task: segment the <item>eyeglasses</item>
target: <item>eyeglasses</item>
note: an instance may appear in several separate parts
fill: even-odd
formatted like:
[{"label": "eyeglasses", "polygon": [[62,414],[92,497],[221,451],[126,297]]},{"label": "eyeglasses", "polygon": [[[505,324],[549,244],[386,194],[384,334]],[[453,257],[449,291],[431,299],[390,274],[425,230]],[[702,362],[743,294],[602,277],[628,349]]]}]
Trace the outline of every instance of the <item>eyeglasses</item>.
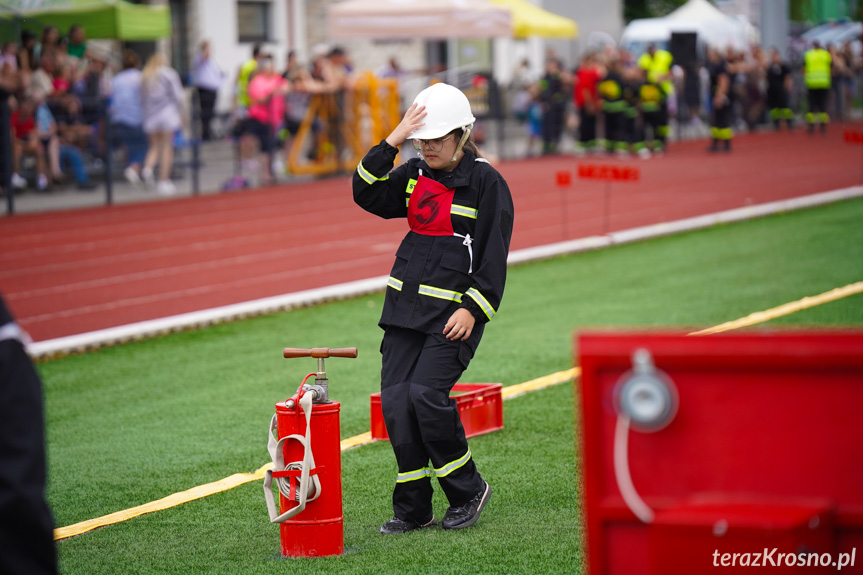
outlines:
[{"label": "eyeglasses", "polygon": [[423,146],[428,147],[433,152],[439,152],[443,149],[444,142],[453,136],[453,134],[449,134],[440,138],[430,140],[418,139],[414,139],[413,142],[414,148],[418,151],[422,151]]}]

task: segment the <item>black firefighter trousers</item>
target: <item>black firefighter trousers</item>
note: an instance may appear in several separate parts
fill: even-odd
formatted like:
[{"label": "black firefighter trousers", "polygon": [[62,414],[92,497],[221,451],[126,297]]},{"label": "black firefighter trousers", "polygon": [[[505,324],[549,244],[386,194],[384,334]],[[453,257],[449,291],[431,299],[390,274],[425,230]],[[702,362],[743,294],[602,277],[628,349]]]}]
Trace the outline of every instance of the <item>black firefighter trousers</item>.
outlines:
[{"label": "black firefighter trousers", "polygon": [[456,507],[464,505],[482,490],[484,484],[470,453],[455,401],[448,395],[470,361],[473,353],[465,342],[449,341],[441,334],[427,334],[410,329],[387,327],[381,347],[382,358],[381,399],[383,416],[398,465],[398,476],[393,495],[394,516],[400,519],[424,523],[433,517],[431,476],[436,476],[451,506]]}]

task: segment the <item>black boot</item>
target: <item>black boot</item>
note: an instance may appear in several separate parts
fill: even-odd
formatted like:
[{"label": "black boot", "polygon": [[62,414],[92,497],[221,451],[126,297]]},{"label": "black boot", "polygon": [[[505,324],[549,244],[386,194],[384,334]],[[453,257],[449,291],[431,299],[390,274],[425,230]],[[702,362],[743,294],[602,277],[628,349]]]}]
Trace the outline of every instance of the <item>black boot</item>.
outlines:
[{"label": "black boot", "polygon": [[391,520],[385,523],[380,529],[380,533],[385,534],[401,534],[427,527],[433,526],[435,522],[433,515],[428,521],[421,523],[408,520],[403,520],[395,517]]},{"label": "black boot", "polygon": [[482,511],[490,499],[491,493],[491,489],[488,483],[484,481],[484,488],[476,496],[463,506],[459,507],[450,507],[447,511],[442,521],[442,527],[445,529],[462,529],[472,526],[478,519]]}]

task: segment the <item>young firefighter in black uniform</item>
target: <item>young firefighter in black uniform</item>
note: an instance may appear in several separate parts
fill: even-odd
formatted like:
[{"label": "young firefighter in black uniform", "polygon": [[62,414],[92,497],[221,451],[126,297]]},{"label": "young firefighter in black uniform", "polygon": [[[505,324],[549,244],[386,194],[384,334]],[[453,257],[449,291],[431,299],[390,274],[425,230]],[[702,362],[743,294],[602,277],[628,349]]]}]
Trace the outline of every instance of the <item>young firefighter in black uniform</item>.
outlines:
[{"label": "young firefighter in black uniform", "polygon": [[[382,343],[381,399],[383,415],[399,469],[393,496],[394,518],[381,527],[382,534],[404,533],[434,524],[431,477],[436,476],[450,504],[442,522],[443,529],[458,529],[473,526],[490,497],[491,489],[477,472],[455,404],[448,394],[470,362],[482,336],[485,324],[495,316],[503,295],[513,220],[513,204],[508,186],[502,176],[481,157],[469,137],[474,118],[465,94],[448,84],[436,84],[422,91],[393,132],[362,159],[353,178],[354,200],[364,209],[383,218],[407,218],[410,228],[397,251],[379,324],[385,331]],[[411,137],[422,155],[392,170],[398,147]]]},{"label": "young firefighter in black uniform", "polygon": [[539,81],[540,92],[539,97],[542,113],[542,124],[543,155],[556,153],[562,133],[565,121],[565,114],[567,95],[564,76],[560,62],[555,58],[549,58],[546,63],[546,73]]},{"label": "young firefighter in black uniform", "polygon": [[772,48],[770,52],[770,64],[767,69],[767,105],[769,109],[771,119],[774,123],[777,130],[779,129],[782,121],[784,121],[788,130],[792,130],[794,116],[790,106],[790,95],[792,87],[792,81],[791,72],[788,66],[783,62],[777,48]]},{"label": "young firefighter in black uniform", "polygon": [[605,144],[608,152],[621,151],[625,152],[627,148],[624,131],[625,127],[625,112],[627,104],[624,98],[623,88],[622,65],[620,61],[616,59],[611,64],[605,77],[598,85],[598,91],[602,104],[602,108],[605,120]]},{"label": "young firefighter in black uniform", "polygon": [[713,109],[711,130],[712,144],[708,151],[719,151],[722,141],[724,151],[730,151],[733,132],[731,127],[732,115],[731,101],[729,97],[730,85],[730,76],[725,62],[714,49],[708,49],[708,67],[710,78],[710,91]]},{"label": "young firefighter in black uniform", "polygon": [[641,70],[636,67],[624,69],[623,78],[623,97],[626,104],[624,111],[624,135],[626,147],[620,155],[626,155],[630,152],[641,155],[641,150],[645,150],[644,145],[644,138],[641,132],[638,115],[639,115],[639,91],[641,82],[640,77]]},{"label": "young firefighter in black uniform", "polygon": [[[650,81],[648,73],[643,72],[643,81],[639,88],[639,98],[642,111],[643,126],[642,133],[650,150],[659,155],[663,152],[663,139],[661,135],[661,128],[664,124],[663,115],[664,104],[666,96],[661,86],[657,83]],[[639,155],[645,156],[640,151]]]}]

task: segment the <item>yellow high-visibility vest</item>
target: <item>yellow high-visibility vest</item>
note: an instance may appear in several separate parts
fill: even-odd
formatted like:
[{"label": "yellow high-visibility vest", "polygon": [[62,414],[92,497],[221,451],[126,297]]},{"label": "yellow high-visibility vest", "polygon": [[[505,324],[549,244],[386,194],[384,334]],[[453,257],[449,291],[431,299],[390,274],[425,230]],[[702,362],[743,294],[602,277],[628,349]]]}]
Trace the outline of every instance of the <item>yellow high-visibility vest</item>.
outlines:
[{"label": "yellow high-visibility vest", "polygon": [[663,75],[670,73],[673,61],[672,55],[668,51],[659,49],[654,52],[653,58],[646,52],[639,57],[638,62],[638,66],[647,71],[648,80],[652,83],[659,84],[662,88],[666,95],[673,93],[673,83],[669,80],[659,82],[658,78]]},{"label": "yellow high-visibility vest", "polygon": [[257,68],[258,63],[256,59],[253,59],[246,62],[241,66],[237,83],[237,103],[244,107],[248,108],[251,102],[249,97],[248,90],[251,75]]},{"label": "yellow high-visibility vest", "polygon": [[806,51],[804,56],[805,62],[805,83],[807,88],[812,89],[827,89],[831,87],[831,65],[832,59],[829,52],[823,49],[819,48]]}]

